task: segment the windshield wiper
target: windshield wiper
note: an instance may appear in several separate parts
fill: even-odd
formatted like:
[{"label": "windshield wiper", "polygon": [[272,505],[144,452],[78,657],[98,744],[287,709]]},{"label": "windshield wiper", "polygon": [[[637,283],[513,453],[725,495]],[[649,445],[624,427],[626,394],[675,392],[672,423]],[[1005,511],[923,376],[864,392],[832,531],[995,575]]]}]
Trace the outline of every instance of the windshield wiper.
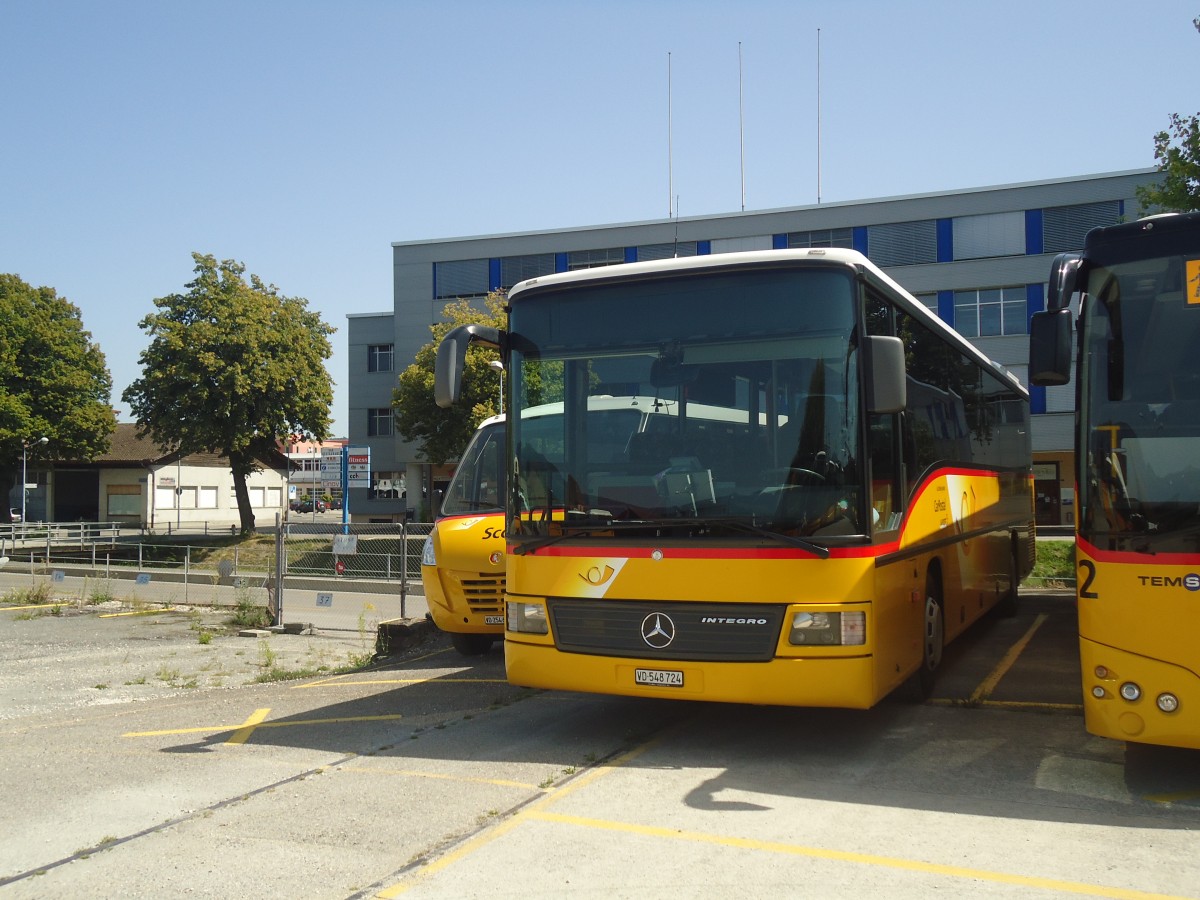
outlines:
[{"label": "windshield wiper", "polygon": [[765,538],[772,541],[799,547],[822,559],[828,558],[830,552],[828,547],[805,539],[785,534],[752,524],[741,519],[726,519],[680,518],[661,520],[615,521],[596,526],[580,527],[565,526],[566,530],[558,534],[514,545],[513,550],[514,554],[524,555],[571,537],[590,536],[598,532],[639,530],[650,529],[660,531],[680,527],[702,527],[721,526],[730,530]]},{"label": "windshield wiper", "polygon": [[701,526],[723,526],[732,530],[765,538],[775,541],[803,548],[822,559],[828,558],[830,554],[828,547],[806,539],[786,534],[757,525],[739,518],[715,518],[711,519],[694,519],[676,520],[683,523]]}]

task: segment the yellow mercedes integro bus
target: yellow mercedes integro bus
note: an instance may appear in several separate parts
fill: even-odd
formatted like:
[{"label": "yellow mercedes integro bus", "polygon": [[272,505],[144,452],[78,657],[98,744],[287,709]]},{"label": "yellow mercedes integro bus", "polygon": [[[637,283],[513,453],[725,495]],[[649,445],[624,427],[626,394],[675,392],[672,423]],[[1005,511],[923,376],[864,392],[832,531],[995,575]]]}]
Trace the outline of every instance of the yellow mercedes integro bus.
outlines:
[{"label": "yellow mercedes integro bus", "polygon": [[[434,392],[440,405],[454,403],[469,343],[498,348],[505,363],[508,419],[504,657],[509,681],[519,685],[646,697],[866,708],[906,682],[927,695],[947,644],[992,608],[1010,606],[1034,559],[1028,391],[863,256],[847,249],[812,249],[714,255],[620,265],[532,278],[509,291],[506,329],[469,325],[452,330],[439,345]],[[590,397],[647,396],[675,407],[667,429],[633,436],[617,456],[587,416]],[[521,410],[550,402],[563,404],[553,433],[527,429]]]}]

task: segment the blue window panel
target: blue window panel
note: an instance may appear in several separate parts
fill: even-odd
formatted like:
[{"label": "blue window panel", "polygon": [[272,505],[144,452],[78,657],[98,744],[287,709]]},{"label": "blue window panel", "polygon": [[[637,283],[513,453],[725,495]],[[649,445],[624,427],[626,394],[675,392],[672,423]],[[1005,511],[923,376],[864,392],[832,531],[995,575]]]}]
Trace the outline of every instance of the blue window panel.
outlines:
[{"label": "blue window panel", "polygon": [[853,248],[864,255],[868,255],[868,229],[865,225],[852,228],[852,242]]},{"label": "blue window panel", "polygon": [[937,263],[953,262],[954,258],[953,249],[953,220],[949,218],[937,219],[936,226],[936,240],[937,246],[936,259]]},{"label": "blue window panel", "polygon": [[1029,387],[1030,395],[1030,408],[1031,414],[1045,414],[1047,410],[1046,390],[1045,386],[1033,385]]},{"label": "blue window panel", "polygon": [[624,248],[624,261],[628,263],[638,262],[637,250],[636,246]]},{"label": "blue window panel", "polygon": [[772,249],[780,250],[781,249],[787,249],[788,245],[787,233],[775,234],[772,237]]},{"label": "blue window panel", "polygon": [[489,291],[495,292],[501,290],[502,286],[502,267],[500,258],[491,258],[489,261]]},{"label": "blue window panel", "polygon": [[697,255],[711,255],[711,241],[703,240],[705,241],[697,241]]},{"label": "blue window panel", "polygon": [[942,290],[937,292],[937,313],[939,318],[953,327],[954,323],[954,292],[951,290]]},{"label": "blue window panel", "polygon": [[555,272],[566,272],[569,268],[569,254],[565,252],[555,254]]},{"label": "blue window panel", "polygon": [[1025,211],[1025,239],[1027,255],[1036,255],[1044,253],[1043,220],[1043,211],[1039,209],[1033,209]]}]

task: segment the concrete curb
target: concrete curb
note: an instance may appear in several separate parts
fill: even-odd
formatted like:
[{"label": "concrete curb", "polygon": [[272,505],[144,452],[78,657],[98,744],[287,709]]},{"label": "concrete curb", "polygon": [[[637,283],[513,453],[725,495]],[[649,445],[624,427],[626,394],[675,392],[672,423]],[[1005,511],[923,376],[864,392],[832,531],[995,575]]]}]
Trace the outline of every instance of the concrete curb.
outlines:
[{"label": "concrete curb", "polygon": [[430,617],[417,619],[397,619],[380,622],[377,629],[376,652],[377,656],[388,656],[424,643],[431,639],[439,631]]}]

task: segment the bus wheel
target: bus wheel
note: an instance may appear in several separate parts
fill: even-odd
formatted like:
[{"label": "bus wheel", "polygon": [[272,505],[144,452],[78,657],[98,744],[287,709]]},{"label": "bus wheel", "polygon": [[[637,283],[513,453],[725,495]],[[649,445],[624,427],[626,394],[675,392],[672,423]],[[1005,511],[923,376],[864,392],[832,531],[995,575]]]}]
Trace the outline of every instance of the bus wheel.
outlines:
[{"label": "bus wheel", "polygon": [[465,633],[451,633],[450,638],[455,649],[461,656],[477,656],[486,653],[490,648],[494,640],[493,636],[487,634]]},{"label": "bus wheel", "polygon": [[1018,556],[1018,539],[1014,533],[1011,540],[1010,565],[1009,576],[1010,574],[1009,590],[999,601],[995,607],[997,615],[1002,618],[1010,618],[1016,616],[1018,611],[1018,573],[1019,569]]},{"label": "bus wheel", "polygon": [[940,583],[936,571],[931,570],[928,576],[922,620],[922,659],[920,667],[914,676],[913,685],[916,700],[923,701],[932,696],[937,671],[942,661],[944,642],[944,616]]}]

